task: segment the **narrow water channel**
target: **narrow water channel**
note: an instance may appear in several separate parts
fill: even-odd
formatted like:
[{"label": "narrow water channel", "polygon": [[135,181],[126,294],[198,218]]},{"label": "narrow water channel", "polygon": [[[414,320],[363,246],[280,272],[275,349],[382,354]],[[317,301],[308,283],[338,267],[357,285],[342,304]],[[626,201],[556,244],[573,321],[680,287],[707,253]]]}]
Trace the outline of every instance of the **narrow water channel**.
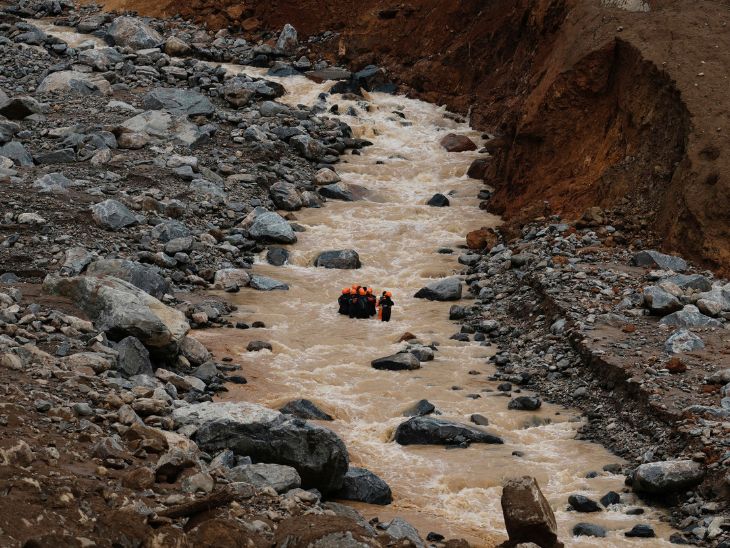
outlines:
[{"label": "narrow water channel", "polygon": [[[450,304],[413,299],[413,294],[429,281],[460,271],[457,259],[468,231],[484,226],[496,226],[500,220],[478,209],[481,182],[467,178],[465,172],[479,152],[447,153],[438,143],[449,132],[467,135],[481,145],[479,134],[431,104],[396,96],[372,94],[357,102],[327,96],[325,107],[338,104],[340,113],[354,107],[356,115],[342,115],[357,136],[374,142],[361,156],[349,155],[336,169],[345,183],[365,189],[364,199],[354,202],[329,201],[323,209],[308,209],[295,213],[297,221],[307,229],[291,249],[290,265],[270,267],[262,255],[253,271],[288,283],[290,291],[264,293],[248,289],[230,298],[239,308],[237,320],[264,321],[268,328],[244,331],[219,330],[203,333],[203,342],[242,361],[249,385],[232,388],[226,399],[255,401],[276,409],[293,398],[309,398],[337,419],[326,424],[346,440],[353,463],[370,469],[389,482],[396,501],[387,509],[357,505],[367,516],[387,517],[398,514],[411,520],[425,536],[430,530],[470,539],[475,545],[490,546],[504,534],[500,498],[502,481],[510,476],[535,475],[556,513],[563,539],[570,539],[573,525],[584,520],[602,524],[610,531],[607,539],[574,538],[566,543],[571,546],[658,546],[670,543],[656,539],[631,541],[622,534],[637,523],[637,516],[625,515],[624,510],[641,504],[630,495],[622,495],[625,505],[591,515],[566,511],[568,495],[579,492],[597,500],[609,490],[622,491],[624,477],[601,472],[603,465],[621,461],[599,445],[573,439],[580,424],[579,412],[545,404],[537,414],[506,410],[508,401],[487,378],[495,371],[488,360],[495,348],[449,340],[459,327],[447,319]],[[423,397],[433,402],[444,418],[467,422],[473,412],[489,418],[489,430],[505,439],[505,445],[475,445],[463,450],[418,446],[402,447],[390,440],[405,408]],[[391,291],[396,304],[391,323],[343,318],[334,304],[342,289],[355,283]],[[413,372],[375,371],[369,361],[399,351],[404,345],[396,341],[408,331],[425,343],[439,342],[436,360]],[[354,248],[360,255],[364,267],[355,271],[330,270],[312,267],[313,260],[322,250]],[[282,102],[312,105],[329,86],[296,77],[277,80],[289,90]],[[652,524],[661,538],[670,536],[659,512],[647,507],[640,521]],[[246,353],[248,341],[263,339],[273,343],[273,352]],[[437,192],[449,195],[450,207],[436,208],[424,205]],[[228,67],[232,70],[263,75],[248,68]],[[455,250],[451,255],[438,252],[444,247]],[[598,471],[598,478],[585,478],[590,471]]]},{"label": "narrow water channel", "polygon": [[[447,153],[438,142],[449,131],[468,136],[481,145],[479,134],[434,105],[397,96],[372,94],[359,101],[346,101],[337,96],[319,97],[331,85],[312,82],[303,77],[275,78],[289,91],[281,102],[312,105],[319,100],[327,108],[338,103],[340,113],[354,107],[356,115],[341,115],[358,136],[375,143],[360,155],[348,155],[336,168],[344,183],[363,190],[364,198],[355,202],[329,201],[324,208],[297,211],[296,221],[307,229],[291,249],[290,263],[283,267],[268,266],[262,256],[253,271],[289,283],[290,291],[259,292],[248,288],[235,295],[223,294],[239,307],[235,320],[265,322],[267,328],[246,330],[217,329],[195,333],[218,357],[231,356],[241,363],[248,385],[231,387],[225,399],[252,401],[276,408],[295,398],[309,398],[336,419],[322,424],[334,430],[346,441],[353,464],[373,470],[392,487],[395,502],[387,507],[352,504],[369,517],[402,516],[417,526],[424,537],[430,531],[468,539],[475,546],[493,546],[505,538],[500,498],[503,479],[527,474],[535,476],[556,514],[562,539],[570,547],[669,546],[670,529],[662,520],[662,511],[644,506],[630,494],[622,494],[623,504],[593,515],[566,511],[568,495],[578,493],[597,499],[610,490],[622,492],[623,476],[601,472],[603,465],[622,461],[599,445],[574,439],[581,420],[578,411],[545,404],[536,414],[507,410],[508,399],[487,379],[495,370],[488,360],[495,348],[448,339],[459,327],[448,319],[449,304],[413,299],[413,294],[429,281],[460,271],[457,259],[467,231],[484,226],[496,226],[500,220],[479,210],[477,195],[483,184],[464,175],[477,152]],[[479,413],[489,418],[487,430],[504,438],[504,445],[478,445],[456,450],[430,446],[400,446],[390,440],[405,408],[425,397],[447,418],[468,423],[470,414]],[[355,283],[391,291],[396,305],[391,323],[346,318],[337,314],[336,300],[342,289]],[[370,360],[400,351],[403,343],[396,342],[408,331],[425,343],[439,343],[436,359],[414,372],[377,371],[370,367]],[[364,267],[353,271],[329,270],[311,266],[319,251],[347,248],[358,250]],[[571,538],[572,526],[584,520],[608,528],[608,538]],[[38,21],[44,30],[75,45],[94,38]],[[658,539],[629,539],[622,534],[637,523],[651,523]],[[451,207],[433,208],[424,204],[436,192],[448,194]],[[265,340],[273,344],[273,352],[246,352],[250,340]],[[225,64],[229,72],[265,76],[265,70]],[[643,516],[626,515],[626,509],[643,507]],[[454,250],[452,254],[438,253],[445,246]],[[594,479],[585,478],[592,470],[599,473]]]}]

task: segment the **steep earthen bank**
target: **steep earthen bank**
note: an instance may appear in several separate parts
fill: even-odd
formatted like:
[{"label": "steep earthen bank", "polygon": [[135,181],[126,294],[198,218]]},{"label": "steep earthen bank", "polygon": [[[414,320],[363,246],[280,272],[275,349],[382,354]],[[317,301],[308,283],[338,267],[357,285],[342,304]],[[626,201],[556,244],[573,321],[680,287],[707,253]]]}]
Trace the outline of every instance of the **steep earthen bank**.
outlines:
[{"label": "steep earthen bank", "polygon": [[486,177],[497,189],[491,208],[509,219],[520,223],[543,213],[548,202],[550,210],[573,218],[594,205],[622,210],[626,227],[645,226],[654,229],[665,249],[676,250],[725,273],[730,267],[727,207],[730,185],[727,175],[730,161],[722,152],[728,145],[727,73],[730,63],[727,1],[653,1],[648,12],[633,12],[575,0],[529,0],[492,2],[431,0],[409,3],[290,0],[245,3],[222,0],[198,0],[179,6],[165,1],[154,6],[133,0],[109,0],[107,9],[136,9],[144,13],[198,17],[217,28],[229,27],[254,33],[292,23],[305,35],[316,35],[329,30],[339,32],[319,44],[326,57],[358,68],[372,62],[384,65],[398,78],[404,90],[424,99],[446,104],[452,109],[471,114],[475,126],[500,136],[493,144],[494,160]]}]

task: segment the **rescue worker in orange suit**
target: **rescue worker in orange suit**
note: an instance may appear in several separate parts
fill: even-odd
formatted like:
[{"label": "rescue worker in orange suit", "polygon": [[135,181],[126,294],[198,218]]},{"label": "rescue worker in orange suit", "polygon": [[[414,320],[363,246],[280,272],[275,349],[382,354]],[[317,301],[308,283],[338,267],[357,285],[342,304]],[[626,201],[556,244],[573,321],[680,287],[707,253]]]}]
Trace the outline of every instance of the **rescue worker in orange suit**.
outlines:
[{"label": "rescue worker in orange suit", "polygon": [[376,316],[377,312],[377,299],[375,295],[373,295],[373,288],[368,288],[366,292],[367,306],[367,313],[368,317]]},{"label": "rescue worker in orange suit", "polygon": [[381,310],[380,314],[382,322],[389,322],[391,317],[392,308],[394,305],[392,298],[392,293],[388,291],[384,292],[379,301],[379,306]]},{"label": "rescue worker in orange suit", "polygon": [[357,313],[357,317],[363,319],[368,318],[367,297],[367,293],[365,288],[361,287],[358,292]]},{"label": "rescue worker in orange suit", "polygon": [[342,294],[338,299],[339,308],[338,313],[344,315],[349,315],[350,299],[350,288],[346,288],[342,290]]}]

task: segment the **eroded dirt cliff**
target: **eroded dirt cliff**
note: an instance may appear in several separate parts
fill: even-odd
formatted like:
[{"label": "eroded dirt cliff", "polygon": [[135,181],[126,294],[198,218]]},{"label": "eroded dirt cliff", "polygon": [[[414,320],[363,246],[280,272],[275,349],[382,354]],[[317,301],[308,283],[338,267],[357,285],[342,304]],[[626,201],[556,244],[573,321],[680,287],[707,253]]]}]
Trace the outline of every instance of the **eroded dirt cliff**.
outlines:
[{"label": "eroded dirt cliff", "polygon": [[[474,125],[499,136],[493,144],[494,160],[486,178],[497,188],[492,209],[518,224],[548,210],[574,218],[592,206],[621,210],[622,223],[655,229],[665,248],[679,251],[716,269],[730,272],[730,160],[728,156],[729,132],[730,4],[726,0],[627,2],[564,0],[498,0],[486,3],[479,0],[425,0],[420,2],[289,0],[260,1],[198,0],[181,5],[167,1],[154,5],[134,0],[109,0],[107,9],[133,9],[156,15],[179,14],[204,20],[211,26],[257,33],[291,23],[304,35],[315,35],[330,30],[340,34],[321,43],[322,55],[357,68],[372,62],[387,66],[406,92],[471,115]],[[632,5],[649,11],[629,11],[604,4]]]}]

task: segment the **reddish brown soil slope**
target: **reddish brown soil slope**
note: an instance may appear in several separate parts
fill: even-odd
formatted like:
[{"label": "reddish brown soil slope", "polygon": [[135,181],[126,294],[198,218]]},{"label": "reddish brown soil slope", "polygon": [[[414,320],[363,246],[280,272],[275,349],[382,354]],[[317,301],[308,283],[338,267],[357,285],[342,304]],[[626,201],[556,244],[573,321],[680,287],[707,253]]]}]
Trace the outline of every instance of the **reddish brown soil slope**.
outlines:
[{"label": "reddish brown soil slope", "polygon": [[492,207],[498,212],[518,222],[542,213],[546,199],[552,211],[575,217],[591,206],[616,207],[657,231],[667,249],[676,250],[730,273],[730,8],[729,0],[653,0],[648,14],[603,7],[600,0],[424,0],[398,3],[386,0],[248,0],[193,0],[182,5],[163,0],[150,13],[150,3],[142,0],[109,0],[107,7],[133,9],[157,15],[181,14],[205,19],[214,27],[277,29],[289,21],[305,36],[333,29],[342,34],[322,49],[332,60],[358,67],[370,62],[386,65],[409,93],[465,113],[470,112],[475,125],[503,136],[487,178],[497,189]]}]

